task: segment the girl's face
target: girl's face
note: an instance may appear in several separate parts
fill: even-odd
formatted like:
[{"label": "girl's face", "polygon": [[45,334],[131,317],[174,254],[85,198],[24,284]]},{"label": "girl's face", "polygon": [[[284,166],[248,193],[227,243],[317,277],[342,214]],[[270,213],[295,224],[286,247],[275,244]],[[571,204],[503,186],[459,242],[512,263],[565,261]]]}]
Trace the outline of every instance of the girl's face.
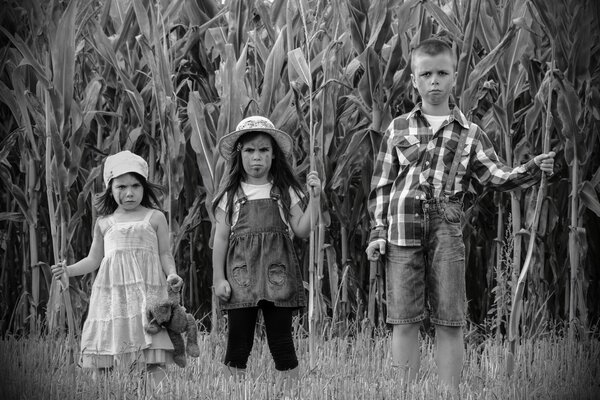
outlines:
[{"label": "girl's face", "polygon": [[243,143],[240,151],[244,170],[246,174],[246,183],[253,184],[264,184],[269,182],[269,174],[273,158],[273,149],[272,140],[269,135],[262,133]]},{"label": "girl's face", "polygon": [[134,211],[140,206],[144,193],[143,187],[140,181],[132,174],[127,173],[113,178],[111,188],[114,199],[117,203],[118,207],[126,211]]}]

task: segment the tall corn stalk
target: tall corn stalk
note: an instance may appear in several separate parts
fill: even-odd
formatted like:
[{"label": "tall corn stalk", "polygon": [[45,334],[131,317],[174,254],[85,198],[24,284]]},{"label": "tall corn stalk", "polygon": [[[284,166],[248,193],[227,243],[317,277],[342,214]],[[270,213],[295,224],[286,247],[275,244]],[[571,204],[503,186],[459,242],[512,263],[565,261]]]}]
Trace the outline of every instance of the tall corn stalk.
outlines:
[{"label": "tall corn stalk", "polygon": [[[310,211],[310,226],[311,224],[309,243],[309,303],[308,308],[309,330],[309,364],[311,371],[315,366],[315,346],[314,342],[317,317],[315,314],[315,299],[316,295],[315,290],[320,276],[319,271],[322,270],[323,250],[323,233],[321,229],[316,230],[316,226],[323,227],[320,223],[321,219],[320,205],[313,201]],[[316,140],[313,119],[313,86],[310,63],[310,41],[305,12],[302,0],[298,0],[298,4],[303,26],[307,56],[305,58],[301,51],[289,51],[288,57],[304,83],[308,86],[309,111],[309,134],[310,142],[309,147],[310,167],[310,171],[316,171],[316,165],[315,142]]]},{"label": "tall corn stalk", "polygon": [[[533,219],[530,231],[528,247],[525,260],[520,272],[518,280],[515,289],[511,309],[508,333],[509,343],[509,353],[507,369],[510,376],[514,369],[514,357],[518,336],[519,323],[523,308],[523,298],[526,278],[534,258],[534,249],[536,245],[538,233],[538,228],[542,206],[546,196],[548,177],[546,173],[542,173],[541,181],[538,190]],[[544,127],[543,141],[542,148],[543,153],[548,153],[550,150],[550,133],[553,121],[552,114],[552,108],[553,78],[555,63],[553,58],[548,71],[546,117]]]},{"label": "tall corn stalk", "polygon": [[[66,262],[67,256],[68,225],[70,214],[70,209],[67,197],[70,177],[67,169],[63,137],[67,138],[75,133],[68,131],[74,128],[69,119],[73,98],[74,81],[76,20],[78,1],[72,1],[60,19],[59,24],[54,32],[49,31],[49,50],[46,62],[47,70],[52,71],[52,79],[53,87],[45,88],[46,148],[45,162],[46,166],[46,190],[50,215],[50,221],[55,263]],[[73,355],[75,327],[69,287],[68,283],[64,278],[60,283],[60,292],[65,307],[68,325],[68,336],[72,355]],[[56,285],[57,281],[53,281],[54,288],[50,291],[56,293]]]},{"label": "tall corn stalk", "polygon": [[591,133],[597,130],[598,119],[597,115],[598,109],[597,102],[590,100],[595,97],[591,88],[598,79],[598,73],[592,68],[598,57],[597,36],[599,29],[597,16],[600,11],[599,4],[593,1],[573,2],[564,1],[548,3],[538,0],[532,0],[532,5],[542,22],[542,27],[550,39],[556,58],[557,67],[560,72],[557,85],[557,108],[558,120],[562,126],[560,138],[564,148],[564,155],[568,168],[569,193],[568,220],[569,225],[568,238],[568,258],[570,270],[570,278],[567,287],[569,316],[569,338],[574,339],[577,328],[581,328],[579,334],[586,335],[588,320],[588,310],[586,302],[588,282],[585,278],[584,262],[588,246],[588,230],[585,212],[589,210],[600,218],[600,202],[598,196],[598,190],[586,177],[599,174],[589,169],[597,165],[592,155],[597,150],[598,142],[597,137]]}]

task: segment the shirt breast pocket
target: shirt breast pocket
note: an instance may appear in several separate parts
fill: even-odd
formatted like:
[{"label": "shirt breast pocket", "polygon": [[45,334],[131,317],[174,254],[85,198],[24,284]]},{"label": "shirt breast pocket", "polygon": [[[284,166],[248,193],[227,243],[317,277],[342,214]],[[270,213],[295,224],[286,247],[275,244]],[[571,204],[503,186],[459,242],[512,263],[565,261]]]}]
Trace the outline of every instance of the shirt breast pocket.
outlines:
[{"label": "shirt breast pocket", "polygon": [[472,146],[472,145],[473,144],[470,143],[466,144],[461,154],[460,159],[460,164],[461,164],[463,168],[461,168],[465,170],[468,168],[468,164],[469,164]]},{"label": "shirt breast pocket", "polygon": [[399,162],[402,165],[406,165],[414,163],[418,160],[419,156],[420,144],[421,146],[420,140],[415,136],[400,136],[395,144]]}]

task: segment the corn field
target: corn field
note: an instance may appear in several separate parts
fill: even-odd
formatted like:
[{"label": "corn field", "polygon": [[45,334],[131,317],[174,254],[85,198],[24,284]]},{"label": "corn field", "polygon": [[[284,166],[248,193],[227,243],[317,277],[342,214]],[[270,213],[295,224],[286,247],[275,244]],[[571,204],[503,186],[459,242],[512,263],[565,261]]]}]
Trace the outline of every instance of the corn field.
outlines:
[{"label": "corn field", "polygon": [[546,126],[557,158],[541,207],[537,232],[530,234],[538,188],[501,195],[476,186],[467,200],[464,233],[467,255],[467,285],[471,331],[505,337],[512,296],[529,241],[533,241],[533,263],[528,278],[521,324],[521,334],[530,338],[558,323],[567,323],[578,338],[593,330],[600,316],[600,203],[597,196],[600,190],[600,3],[594,0],[136,0],[1,0],[0,57],[0,333],[21,335],[69,326],[76,332],[84,317],[94,275],[72,278],[61,302],[51,283],[49,266],[65,258],[70,264],[88,254],[96,214],[91,200],[102,191],[102,159],[116,151],[128,149],[148,159],[150,180],[166,187],[162,202],[172,233],[172,248],[180,274],[186,281],[185,304],[207,330],[219,323],[211,292],[211,204],[225,168],[216,148],[217,141],[247,115],[264,114],[295,139],[293,166],[302,179],[311,167],[318,170],[324,187],[317,228],[309,241],[297,241],[298,254],[314,291],[313,313],[318,331],[334,335],[354,327],[383,326],[386,312],[382,264],[365,259],[370,220],[366,209],[373,163],[384,131],[394,117],[410,110],[419,101],[410,81],[410,49],[421,40],[436,35],[452,42],[459,64],[453,101],[488,133],[503,161],[515,167],[541,152]]}]

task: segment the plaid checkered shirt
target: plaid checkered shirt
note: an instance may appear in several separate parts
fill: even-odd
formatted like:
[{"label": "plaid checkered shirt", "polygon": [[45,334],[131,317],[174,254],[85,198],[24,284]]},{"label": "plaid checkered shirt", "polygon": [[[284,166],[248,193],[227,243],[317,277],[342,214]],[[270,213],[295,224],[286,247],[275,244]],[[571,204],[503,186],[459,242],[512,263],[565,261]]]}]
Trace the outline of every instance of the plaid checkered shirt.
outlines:
[{"label": "plaid checkered shirt", "polygon": [[500,191],[506,191],[530,187],[540,179],[541,172],[532,159],[525,164],[514,168],[508,167],[499,160],[492,143],[484,131],[479,128],[469,131],[470,123],[457,107],[453,108],[448,119],[435,134],[423,115],[420,103],[412,111],[393,120],[384,135],[374,167],[368,206],[372,222],[372,228],[369,241],[385,238],[389,243],[400,246],[421,246],[421,225],[422,219],[421,200],[440,198],[444,190],[461,132],[467,130],[468,136],[460,159],[460,163],[449,196],[459,195],[473,189],[472,179],[476,179],[481,185]]}]

